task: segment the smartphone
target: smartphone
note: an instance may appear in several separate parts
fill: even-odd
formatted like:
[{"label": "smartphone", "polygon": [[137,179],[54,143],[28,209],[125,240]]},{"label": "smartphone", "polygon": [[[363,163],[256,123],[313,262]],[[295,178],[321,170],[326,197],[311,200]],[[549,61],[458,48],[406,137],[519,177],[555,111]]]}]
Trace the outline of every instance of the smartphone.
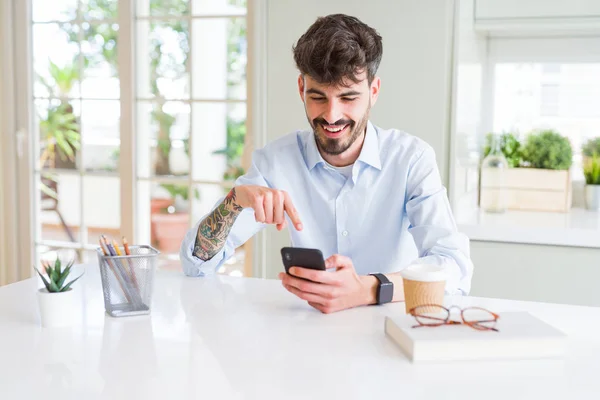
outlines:
[{"label": "smartphone", "polygon": [[325,271],[326,270],[325,261],[322,252],[318,249],[291,247],[282,247],[281,254],[285,270],[289,275],[289,268],[293,266]]}]

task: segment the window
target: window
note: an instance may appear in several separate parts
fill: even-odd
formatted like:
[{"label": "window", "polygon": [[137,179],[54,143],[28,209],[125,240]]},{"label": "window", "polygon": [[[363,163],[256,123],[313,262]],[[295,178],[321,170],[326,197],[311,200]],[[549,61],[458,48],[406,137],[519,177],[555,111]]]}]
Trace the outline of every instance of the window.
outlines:
[{"label": "window", "polygon": [[39,192],[35,203],[36,253],[38,258],[54,259],[58,250],[60,255],[86,262],[95,260],[94,249],[102,232],[118,238],[120,223],[120,184],[117,170],[119,142],[120,94],[116,50],[119,27],[117,20],[117,0],[51,2],[35,0],[32,5],[32,42],[34,130],[35,182]]},{"label": "window", "polygon": [[[134,227],[137,243],[151,244],[161,251],[161,265],[178,267],[179,246],[186,231],[226,193],[243,170],[241,163],[246,131],[246,0],[135,0],[135,11],[130,18],[123,19],[118,0],[32,0],[32,30],[33,94],[36,167],[32,172],[39,190],[34,213],[36,258],[53,259],[57,254],[76,257],[82,262],[94,262],[99,235],[103,233],[119,239],[122,224],[121,203],[136,200]],[[135,33],[127,47],[136,50],[130,59],[135,67],[135,88],[132,96],[122,96],[127,87],[119,81],[120,71],[132,65],[119,65],[117,49],[122,38],[118,32],[132,28]],[[121,193],[119,161],[135,158],[136,164],[133,188]],[[244,261],[242,248],[220,272],[240,275]],[[135,132],[120,132],[120,117],[135,120]],[[122,153],[121,140],[134,134],[136,141],[131,153]],[[121,98],[133,100],[134,104],[123,108]],[[119,115],[125,108],[131,115]]]},{"label": "window", "polygon": [[[600,66],[600,62],[578,63],[553,63],[549,64],[532,62],[525,63],[499,63],[495,65],[495,81],[493,119],[493,128],[494,132],[510,131],[517,132],[523,135],[535,129],[553,128],[570,139],[573,150],[575,166],[581,166],[581,146],[587,139],[600,136]],[[580,168],[573,168],[573,178],[579,180],[584,179]]]},{"label": "window", "polygon": [[[246,127],[246,1],[137,1],[136,31],[137,41],[137,72],[136,93],[138,134],[137,138],[139,222],[137,229],[143,241],[154,243],[163,253],[166,260],[172,260],[177,269],[179,246],[186,231],[215,205],[232,187],[233,180],[243,173],[241,163]],[[235,265],[238,271],[243,258],[243,251],[238,251],[223,272]]]}]

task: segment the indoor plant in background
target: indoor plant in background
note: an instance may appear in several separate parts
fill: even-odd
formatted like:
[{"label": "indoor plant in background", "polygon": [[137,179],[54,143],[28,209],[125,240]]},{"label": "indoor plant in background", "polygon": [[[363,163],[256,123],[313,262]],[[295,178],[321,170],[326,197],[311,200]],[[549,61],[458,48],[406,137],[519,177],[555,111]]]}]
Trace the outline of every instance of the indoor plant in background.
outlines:
[{"label": "indoor plant in background", "polygon": [[587,141],[582,148],[582,152],[584,157],[583,164],[583,170],[586,182],[585,189],[585,204],[587,209],[592,210],[600,210],[600,152],[598,151],[600,147],[600,138],[595,138]]},{"label": "indoor plant in background", "polygon": [[[189,228],[189,213],[188,206],[189,190],[186,185],[176,184],[160,184],[161,190],[168,192],[169,196],[160,196],[159,191],[154,192],[151,202],[151,229],[154,245],[163,252],[178,252],[183,237]],[[226,159],[226,168],[223,174],[223,180],[233,182],[245,172],[240,163],[244,147],[244,141],[246,130],[245,121],[237,121],[228,117],[227,122],[227,130],[226,147],[213,152],[213,154],[224,155]],[[169,161],[171,157],[171,142],[166,134],[163,140],[159,139],[157,149],[161,156],[157,158],[156,168],[157,174],[161,165],[160,173],[166,175],[174,175]],[[175,119],[165,117],[162,124],[164,131],[168,133]],[[189,140],[183,139],[185,156],[189,157]],[[197,200],[201,197],[198,189],[194,189],[194,196]],[[223,196],[231,189],[227,188]]]},{"label": "indoor plant in background", "polygon": [[486,135],[486,142],[483,150],[483,158],[487,157],[493,148],[495,139],[499,139],[499,149],[503,154],[507,161],[510,168],[519,167],[522,159],[521,150],[521,144],[516,133],[506,132],[496,136],[493,132]]},{"label": "indoor plant in background", "polygon": [[49,95],[58,99],[59,103],[49,103],[47,110],[47,115],[41,118],[39,125],[40,131],[40,145],[41,149],[40,166],[44,168],[76,169],[76,153],[82,143],[79,130],[79,122],[74,113],[74,109],[69,98],[73,88],[80,78],[77,55],[71,61],[60,67],[49,60],[48,71],[49,79],[44,78],[40,75],[37,76],[39,81],[46,89]]},{"label": "indoor plant in background", "polygon": [[524,165],[532,168],[563,171],[568,170],[572,164],[572,148],[568,138],[561,136],[558,132],[551,130],[545,130],[538,133],[533,133],[528,136],[522,150],[523,161]]},{"label": "indoor plant in background", "polygon": [[600,137],[594,137],[596,138],[591,138],[586,141],[582,146],[583,165],[585,166],[588,161],[595,155],[600,157]]},{"label": "indoor plant in background", "polygon": [[[77,67],[77,56],[72,61],[61,67],[50,61],[48,67],[48,79],[38,75],[38,80],[46,89],[51,97],[56,97],[58,102],[49,102],[45,115],[39,115],[40,153],[39,168],[44,169],[48,168],[71,169],[76,169],[76,153],[79,149],[81,144],[81,138],[78,120],[74,113],[73,107],[70,102],[69,97],[73,87],[79,79],[79,71]],[[45,196],[58,200],[58,178],[55,174],[48,172],[42,172],[40,188],[43,201]]]},{"label": "indoor plant in background", "polygon": [[[170,205],[151,215],[151,227],[153,234],[154,245],[163,252],[168,253],[178,252],[183,238],[189,228],[189,222],[190,220],[188,207],[189,191],[187,186],[174,184],[161,184],[160,187],[168,192],[170,196]],[[195,188],[194,193],[196,199],[199,199],[199,191]]]},{"label": "indoor plant in background", "polygon": [[542,130],[528,134],[522,149],[523,167],[518,176],[517,187],[521,189],[518,193],[515,208],[538,211],[568,212],[572,203],[572,184],[569,170],[572,164],[572,148],[568,138],[553,130]]},{"label": "indoor plant in background", "polygon": [[[552,130],[545,130],[536,132],[531,132],[520,147],[520,160],[517,168],[510,168],[507,172],[504,187],[507,198],[508,208],[515,210],[566,212],[570,209],[572,201],[572,190],[569,169],[572,164],[572,146],[567,138]],[[485,209],[487,202],[493,200],[500,188],[481,185],[480,206]],[[481,180],[486,181],[486,171],[482,170]]]},{"label": "indoor plant in background", "polygon": [[82,275],[68,282],[67,279],[72,271],[73,261],[69,262],[64,268],[60,259],[57,257],[53,266],[46,261],[42,262],[47,278],[36,268],[34,267],[42,280],[45,287],[38,290],[38,301],[40,312],[42,326],[47,327],[58,327],[70,325],[75,312],[74,305],[74,293],[72,288],[72,284],[79,279]]}]

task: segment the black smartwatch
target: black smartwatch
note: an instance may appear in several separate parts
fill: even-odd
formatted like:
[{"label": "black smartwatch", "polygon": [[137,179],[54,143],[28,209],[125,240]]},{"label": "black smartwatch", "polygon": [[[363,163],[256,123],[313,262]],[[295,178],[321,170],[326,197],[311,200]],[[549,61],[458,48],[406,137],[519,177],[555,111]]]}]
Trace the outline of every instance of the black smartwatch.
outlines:
[{"label": "black smartwatch", "polygon": [[377,304],[382,304],[387,303],[392,301],[393,297],[393,283],[384,275],[380,273],[373,273],[369,274],[377,278],[379,284],[377,290],[376,300]]}]

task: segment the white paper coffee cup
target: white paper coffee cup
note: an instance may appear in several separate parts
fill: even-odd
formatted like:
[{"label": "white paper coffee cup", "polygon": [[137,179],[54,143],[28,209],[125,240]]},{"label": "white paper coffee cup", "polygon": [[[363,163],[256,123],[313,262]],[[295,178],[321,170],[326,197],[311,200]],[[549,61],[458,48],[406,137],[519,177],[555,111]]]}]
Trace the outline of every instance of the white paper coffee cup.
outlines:
[{"label": "white paper coffee cup", "polygon": [[[412,264],[400,272],[403,279],[403,283],[405,299],[405,308],[407,313],[415,307],[428,304],[439,305],[443,305],[444,294],[447,277],[446,269],[440,266],[432,264]],[[427,312],[427,310],[422,311]]]}]

